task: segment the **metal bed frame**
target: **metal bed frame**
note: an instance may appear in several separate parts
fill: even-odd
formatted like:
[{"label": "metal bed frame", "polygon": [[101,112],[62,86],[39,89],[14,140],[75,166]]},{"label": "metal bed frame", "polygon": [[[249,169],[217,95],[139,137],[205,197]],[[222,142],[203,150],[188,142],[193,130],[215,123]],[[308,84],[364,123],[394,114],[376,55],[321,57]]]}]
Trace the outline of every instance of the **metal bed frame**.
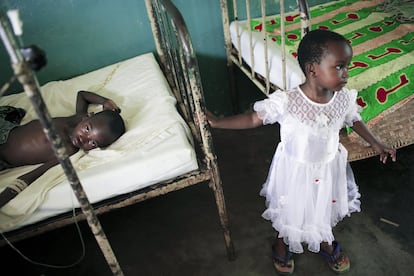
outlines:
[{"label": "metal bed frame", "polygon": [[[238,96],[234,76],[234,65],[238,67],[266,96],[268,94],[276,89],[286,90],[286,66],[285,43],[285,23],[282,19],[280,23],[281,27],[280,31],[281,35],[282,55],[282,65],[281,63],[283,78],[283,87],[278,87],[274,84],[270,83],[269,78],[268,49],[268,38],[266,32],[263,32],[264,49],[265,75],[261,76],[254,72],[253,44],[252,39],[252,33],[250,29],[249,34],[249,41],[251,57],[250,58],[252,66],[248,66],[244,61],[243,63],[241,52],[236,49],[231,42],[230,33],[230,20],[234,20],[236,24],[236,30],[238,30],[238,21],[245,19],[249,21],[252,20],[250,0],[246,0],[245,6],[246,8],[246,18],[241,17],[239,15],[238,0],[233,0],[229,10],[228,0],[220,0],[225,44],[228,71],[231,84],[231,88],[233,103],[234,105],[237,101]],[[301,26],[302,38],[310,29],[310,19],[309,8],[306,0],[297,0],[298,9],[300,14],[301,22]],[[266,0],[260,0],[261,15],[260,15],[263,26],[266,26]],[[284,1],[280,0],[280,18],[284,18],[285,10]],[[238,35],[237,42],[240,50],[240,35]],[[259,2],[255,1],[256,5]]]},{"label": "metal bed frame", "polygon": [[[266,32],[261,32],[263,33],[265,65],[266,73],[263,77],[253,71],[253,47],[251,30],[249,30],[250,51],[251,55],[250,59],[252,66],[247,65],[243,60],[241,54],[231,42],[230,33],[230,20],[235,21],[237,30],[239,20],[251,20],[251,0],[245,0],[245,4],[246,15],[242,17],[239,14],[242,9],[240,4],[241,0],[220,0],[228,71],[234,112],[238,113],[238,95],[235,77],[235,67],[239,68],[267,97],[273,91],[277,89],[286,90],[286,70],[285,37],[285,24],[283,19],[280,23],[280,28],[282,51],[282,71],[283,87],[279,87],[269,82],[268,49],[267,36]],[[382,120],[371,127],[371,131],[383,142],[396,149],[413,144],[414,144],[414,99],[399,108],[388,112],[386,120]],[[348,149],[348,161],[355,161],[378,155],[362,138],[356,135],[352,137],[343,131],[340,134],[341,143]],[[301,20],[301,31],[302,37],[310,30],[311,22],[310,11],[306,0],[296,0]],[[262,26],[266,26],[266,17],[269,11],[266,11],[266,0],[254,1],[254,5],[260,5]],[[280,18],[285,18],[285,12],[284,1],[280,0]],[[240,48],[240,35],[238,38],[239,50]]]},{"label": "metal bed frame", "polygon": [[[50,133],[48,137],[52,144],[67,177],[81,205],[80,210],[76,210],[76,215],[69,213],[51,218],[44,221],[5,233],[9,241],[16,241],[49,231],[78,221],[86,219],[99,244],[114,275],[123,275],[122,271],[111,248],[96,215],[130,205],[196,184],[207,183],[213,191],[229,260],[235,259],[234,247],[230,232],[229,223],[217,160],[214,150],[211,132],[205,114],[206,110],[198,63],[185,22],[177,8],[168,0],[145,0],[147,11],[154,37],[159,64],[165,75],[177,100],[177,108],[189,126],[193,136],[199,169],[173,179],[149,186],[143,189],[98,203],[91,206],[60,140],[55,130],[46,106],[40,95],[36,76],[22,57],[5,16],[0,11],[2,38],[11,57],[11,61],[14,72],[23,86],[27,95],[30,99],[44,128]],[[5,240],[1,239],[0,244],[6,244]]]}]

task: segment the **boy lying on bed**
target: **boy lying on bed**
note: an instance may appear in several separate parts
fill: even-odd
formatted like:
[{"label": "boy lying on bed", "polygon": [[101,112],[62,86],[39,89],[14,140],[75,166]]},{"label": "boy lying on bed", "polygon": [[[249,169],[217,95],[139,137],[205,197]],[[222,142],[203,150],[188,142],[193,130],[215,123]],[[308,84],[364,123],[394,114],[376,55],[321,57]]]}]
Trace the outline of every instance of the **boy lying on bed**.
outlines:
[{"label": "boy lying on bed", "polygon": [[[0,208],[13,198],[20,192],[38,178],[50,168],[58,164],[58,162],[51,145],[43,131],[42,125],[38,120],[34,120],[24,125],[18,126],[25,113],[24,109],[7,106],[9,107],[0,107],[0,170],[26,165],[43,164],[31,171],[25,174],[20,176],[3,190],[0,194]],[[95,148],[103,148],[108,146],[118,139],[125,131],[125,124],[120,114],[120,108],[110,99],[101,96],[91,92],[83,91],[79,91],[77,95],[76,104],[76,114],[66,117],[61,117],[53,118],[53,122],[60,136],[68,154],[72,155],[80,150],[88,151]],[[101,104],[104,110],[95,114],[87,112],[89,104]]]}]

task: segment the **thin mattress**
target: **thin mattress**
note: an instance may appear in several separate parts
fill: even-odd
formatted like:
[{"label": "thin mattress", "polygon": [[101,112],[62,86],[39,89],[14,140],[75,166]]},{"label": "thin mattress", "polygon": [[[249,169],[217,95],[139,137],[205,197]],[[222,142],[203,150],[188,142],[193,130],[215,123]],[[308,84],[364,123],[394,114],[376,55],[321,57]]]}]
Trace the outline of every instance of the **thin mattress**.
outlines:
[{"label": "thin mattress", "polygon": [[[71,156],[71,160],[90,202],[94,203],[139,189],[186,173],[198,168],[196,157],[189,128],[176,110],[176,100],[172,95],[169,86],[152,53],[147,53],[68,80],[49,82],[41,87],[42,95],[47,105],[52,117],[72,115],[75,111],[75,101],[78,90],[92,91],[114,100],[121,108],[121,114],[125,121],[127,132],[107,149],[95,149],[87,153],[81,151]],[[80,206],[59,164],[49,170],[0,210],[0,231],[9,231],[68,211]],[[0,105],[10,105],[23,108],[27,111],[23,124],[36,118],[34,110],[24,92],[0,98]],[[20,175],[35,168],[33,165],[0,171],[0,190]],[[91,106],[91,111],[101,111],[101,106]]]}]

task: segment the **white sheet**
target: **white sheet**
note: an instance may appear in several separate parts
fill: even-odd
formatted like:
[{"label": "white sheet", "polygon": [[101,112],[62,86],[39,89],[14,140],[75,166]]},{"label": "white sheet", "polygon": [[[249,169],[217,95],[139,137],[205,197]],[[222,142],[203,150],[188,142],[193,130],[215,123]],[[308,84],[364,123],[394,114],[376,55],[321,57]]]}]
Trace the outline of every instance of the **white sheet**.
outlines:
[{"label": "white sheet", "polygon": [[[247,20],[237,22],[233,21],[230,25],[230,32],[231,40],[234,46],[241,54],[244,61],[251,67],[252,63],[250,53],[250,46],[249,31],[250,25]],[[276,43],[268,42],[268,56],[269,76],[270,82],[276,85],[280,88],[283,88],[282,49]],[[259,32],[252,32],[253,58],[254,63],[253,70],[264,77],[266,76],[265,57],[263,33]],[[305,78],[303,72],[302,72],[298,63],[291,55],[286,54],[286,88],[288,90],[297,86],[304,82]],[[240,36],[240,50],[238,45],[237,30]],[[235,27],[237,23],[239,27]]]},{"label": "white sheet", "polygon": [[[133,191],[150,185],[194,170],[198,167],[189,129],[175,109],[176,100],[172,95],[165,79],[153,55],[149,53],[68,80],[51,82],[42,86],[42,94],[52,116],[66,116],[74,113],[76,95],[78,90],[86,90],[96,92],[112,99],[121,107],[121,114],[126,123],[127,131],[118,141],[105,150],[95,149],[88,153],[78,152],[71,159],[83,187],[91,203],[95,203],[108,198]],[[79,205],[60,166],[55,166],[34,182],[0,210],[0,231],[8,231],[68,211]],[[25,123],[35,118],[34,111],[25,95],[21,93],[0,98],[0,105],[11,105],[25,108],[28,112],[22,123]],[[17,176],[36,167],[26,166],[0,172],[1,181],[0,186],[1,190]],[[101,110],[101,106],[94,106],[91,110]]]}]

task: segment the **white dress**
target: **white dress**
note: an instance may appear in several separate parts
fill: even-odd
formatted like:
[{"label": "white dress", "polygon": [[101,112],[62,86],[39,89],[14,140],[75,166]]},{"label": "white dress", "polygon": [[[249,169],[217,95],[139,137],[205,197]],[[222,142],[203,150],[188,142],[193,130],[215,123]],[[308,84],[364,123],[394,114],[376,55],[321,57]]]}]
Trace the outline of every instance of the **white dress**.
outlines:
[{"label": "white dress", "polygon": [[310,251],[319,253],[321,241],[325,241],[330,243],[334,240],[332,228],[347,215],[355,211],[360,211],[359,192],[350,166],[347,160],[347,151],[339,142],[339,131],[345,124],[351,126],[353,122],[361,120],[356,102],[357,91],[345,89],[335,92],[331,100],[325,104],[316,103],[309,99],[299,87],[287,92],[277,91],[269,95],[267,99],[254,103],[254,109],[265,124],[280,123],[280,132],[281,140],[274,155],[267,179],[260,193],[266,200],[266,209],[262,215],[266,219],[271,220],[273,226],[288,245],[291,252],[298,253],[303,253],[302,242],[306,243]]}]

